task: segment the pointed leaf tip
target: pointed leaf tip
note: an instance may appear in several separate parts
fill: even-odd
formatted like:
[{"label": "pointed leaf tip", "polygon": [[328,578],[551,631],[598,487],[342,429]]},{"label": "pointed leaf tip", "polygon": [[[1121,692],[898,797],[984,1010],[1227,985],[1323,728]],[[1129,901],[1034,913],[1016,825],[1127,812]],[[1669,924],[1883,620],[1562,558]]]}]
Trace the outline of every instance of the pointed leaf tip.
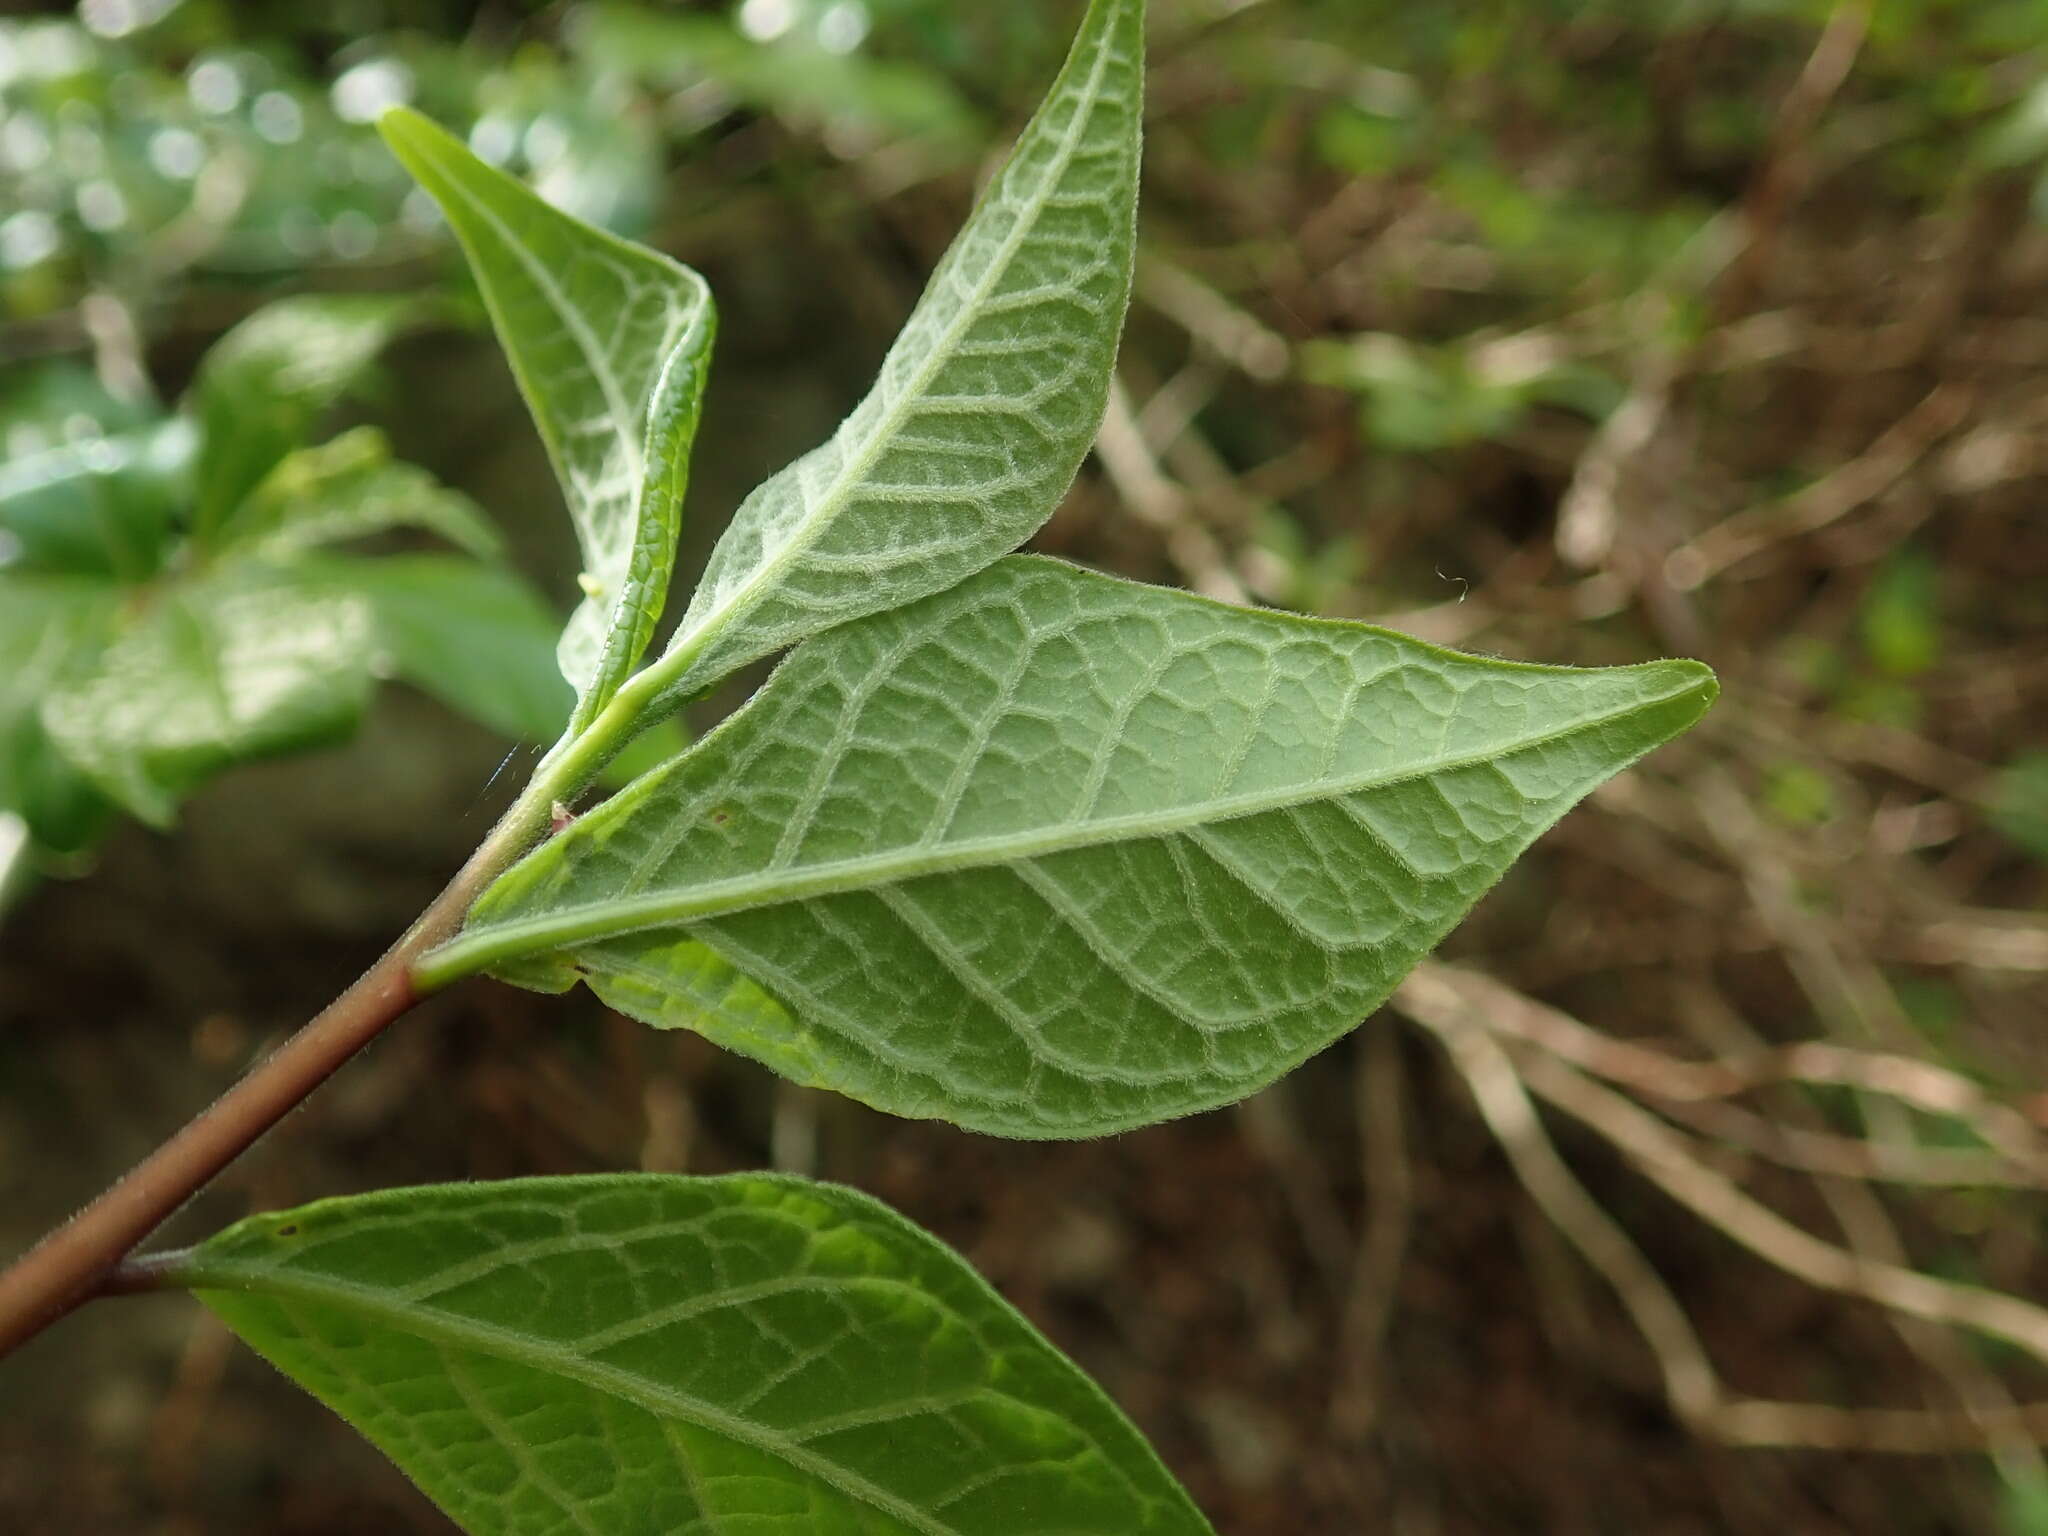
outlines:
[{"label": "pointed leaf tip", "polygon": [[378,120],[378,129],[398,159],[441,207],[462,246],[561,486],[591,584],[561,640],[560,665],[580,694],[571,734],[595,716],[639,663],[664,606],[680,528],[682,501],[716,322],[709,290],[696,273],[661,252],[627,242],[554,208],[523,183],[477,158],[461,141],[414,110],[394,106]]},{"label": "pointed leaf tip", "polygon": [[699,692],[739,666],[828,627],[942,590],[1021,544],[1049,517],[1071,484],[1102,420],[1132,282],[1142,125],[1144,45],[1142,0],[1094,0],[1057,79],[934,274],[867,396],[828,441],[768,480],[745,500],[715,550],[663,664],[678,670],[665,701]]},{"label": "pointed leaf tip", "polygon": [[488,891],[440,963],[472,967],[544,951],[573,961],[612,1005],[656,1025],[690,1027],[799,1081],[831,1087],[888,1111],[1028,1138],[1101,1135],[1232,1101],[1273,1080],[1366,1016],[1544,830],[1594,786],[1697,721],[1715,691],[1706,668],[1684,661],[1592,670],[1521,665],[1461,655],[1369,626],[1240,609],[1031,557],[1009,557],[939,596],[835,629],[797,649],[747,707],[673,763],[646,776],[530,856]]}]

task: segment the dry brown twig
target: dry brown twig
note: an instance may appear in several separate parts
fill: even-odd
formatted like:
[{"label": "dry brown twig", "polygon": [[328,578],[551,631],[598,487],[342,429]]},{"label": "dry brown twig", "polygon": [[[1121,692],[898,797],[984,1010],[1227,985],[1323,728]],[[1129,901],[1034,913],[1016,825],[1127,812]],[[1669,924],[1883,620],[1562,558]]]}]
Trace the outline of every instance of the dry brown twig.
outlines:
[{"label": "dry brown twig", "polygon": [[1137,295],[1142,301],[1183,328],[1207,352],[1258,381],[1272,384],[1287,375],[1293,351],[1284,337],[1180,267],[1149,251],[1140,262],[1136,280]]},{"label": "dry brown twig", "polygon": [[1747,242],[1720,296],[1723,313],[1740,313],[1762,285],[1788,210],[1811,175],[1811,143],[1824,115],[1848,79],[1869,32],[1873,0],[1839,0],[1798,77],[1781,100],[1768,150],[1742,204]]},{"label": "dry brown twig", "polygon": [[[1664,1052],[1610,1037],[1493,980],[1474,974],[1460,979],[1469,996],[1485,1002],[1490,1028],[1526,1042],[1599,1077],[1635,1088],[1655,1099],[1679,1105],[1727,1099],[1766,1086],[1796,1082],[1854,1088],[1884,1095],[1932,1114],[1949,1116],[1968,1126],[2005,1163],[2005,1181],[2048,1187],[2048,1150],[2036,1126],[2023,1114],[1996,1101],[1962,1075],[1911,1057],[1811,1042],[1710,1062],[1683,1061]],[[1912,1182],[1983,1182],[1975,1179],[1939,1180],[1901,1175]],[[1872,1156],[1882,1161],[1883,1149],[1872,1149]]]},{"label": "dry brown twig", "polygon": [[1790,497],[1742,512],[1713,525],[1668,555],[1663,573],[1669,585],[1680,593],[1697,589],[1710,579],[1779,544],[1818,531],[1879,498],[1899,482],[1935,446],[1968,419],[1976,396],[1969,386],[1946,382],[1938,385],[1861,454]]},{"label": "dry brown twig", "polygon": [[1357,1113],[1364,1144],[1363,1170],[1368,1202],[1343,1320],[1343,1368],[1330,1400],[1331,1420],[1363,1442],[1376,1422],[1383,1345],[1395,1308],[1399,1281],[1408,1248],[1414,1209],[1414,1170],[1408,1153],[1404,1109],[1408,1089],[1397,1040],[1390,1031],[1376,1030],[1364,1037],[1354,1070]]},{"label": "dry brown twig", "polygon": [[[1950,1394],[1985,1426],[1986,1445],[2010,1470],[2030,1469],[2035,1476],[2048,1476],[2048,1459],[2034,1439],[2013,1426],[2014,1396],[1979,1350],[1952,1330],[1894,1314],[1890,1317],[1894,1331],[1943,1383]],[[1871,1182],[1862,1178],[1815,1178],[1814,1187],[1833,1212],[1848,1246],[1859,1254],[1892,1264],[1907,1263],[1907,1249],[1886,1205]],[[1712,988],[1698,985],[1682,993],[1688,1028],[1709,1048],[1723,1054],[1751,1059],[1765,1053],[1766,1043]],[[1827,1124],[1818,1108],[1807,1095],[1782,1091],[1774,1096],[1780,1114],[1793,1128],[1813,1129]],[[1890,1149],[1898,1144],[1886,1141],[1876,1144]]]},{"label": "dry brown twig", "polygon": [[1687,1314],[1630,1237],[1579,1182],[1553,1146],[1530,1097],[1533,1090],[1610,1143],[1645,1177],[1731,1238],[1777,1267],[1817,1287],[1861,1298],[1908,1317],[1996,1336],[2048,1362],[2048,1311],[2012,1296],[1948,1282],[1826,1243],[1749,1197],[1704,1162],[1696,1148],[1639,1106],[1536,1043],[1526,1027],[1513,1048],[1501,1040],[1500,1016],[1548,1016],[1542,1037],[1584,1050],[1587,1027],[1484,977],[1427,961],[1396,990],[1395,1006],[1442,1042],[1533,1200],[1616,1291],[1655,1355],[1673,1411],[1696,1430],[1731,1443],[1930,1453],[2048,1442],[2048,1404],[1969,1403],[1958,1409],[1852,1409],[1733,1396],[1721,1383]]},{"label": "dry brown twig", "polygon": [[1124,504],[1134,516],[1159,535],[1169,559],[1196,592],[1225,601],[1243,605],[1251,596],[1216,537],[1193,515],[1192,499],[1185,488],[1165,474],[1146,440],[1121,379],[1112,380],[1108,409],[1094,449]]}]

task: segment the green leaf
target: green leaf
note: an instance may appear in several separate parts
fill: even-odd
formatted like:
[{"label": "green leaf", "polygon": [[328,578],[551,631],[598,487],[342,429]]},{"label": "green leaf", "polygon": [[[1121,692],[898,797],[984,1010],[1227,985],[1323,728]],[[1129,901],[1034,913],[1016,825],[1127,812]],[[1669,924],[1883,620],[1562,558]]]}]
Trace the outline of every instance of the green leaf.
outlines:
[{"label": "green leaf", "polygon": [[283,559],[322,545],[346,542],[403,526],[429,531],[482,558],[494,558],[502,552],[502,539],[474,503],[416,465],[393,460],[388,439],[376,428],[364,427],[345,432],[328,442],[288,453],[254,489],[237,517],[228,546]]},{"label": "green leaf", "polygon": [[189,399],[201,425],[194,521],[194,536],[202,549],[213,549],[234,523],[245,499],[290,451],[302,445],[318,418],[362,378],[382,348],[421,308],[417,298],[383,295],[301,295],[270,304],[240,323],[211,348],[201,365]]},{"label": "green leaf", "polygon": [[1987,809],[1992,826],[2014,846],[2039,861],[2048,863],[2048,751],[2034,750],[2020,754],[1993,778]]},{"label": "green leaf", "polygon": [[162,415],[161,407],[145,396],[111,393],[91,365],[73,356],[58,356],[39,362],[14,362],[0,378],[0,430],[4,430],[9,453],[24,457],[76,439],[81,421],[90,425],[92,437],[115,435],[148,425]]},{"label": "green leaf", "polygon": [[54,447],[0,464],[0,532],[14,553],[11,563],[43,571],[110,576],[131,582],[146,580],[160,569],[177,520],[187,504],[194,435],[188,421],[169,421]]},{"label": "green leaf", "polygon": [[681,505],[715,327],[710,291],[696,273],[660,253],[626,242],[559,212],[513,178],[483,163],[446,132],[415,112],[394,108],[378,125],[395,155],[441,206],[462,243],[564,493],[585,566],[581,581],[586,594],[561,641],[561,667],[580,695],[572,730],[580,731],[639,663],[663,608],[680,528]]},{"label": "green leaf", "polygon": [[1882,673],[1891,678],[1912,679],[1930,670],[1941,657],[1943,635],[1939,565],[1923,552],[1909,547],[1899,550],[1877,568],[1860,606],[1858,620],[1866,652]]},{"label": "green leaf", "polygon": [[740,33],[728,18],[658,12],[637,4],[582,5],[571,17],[570,38],[576,53],[601,72],[648,80],[679,91],[713,80],[737,101],[803,125],[853,125],[878,136],[907,138],[950,159],[971,155],[986,135],[974,112],[939,71],[913,64],[827,50],[798,27],[770,42],[758,42]]},{"label": "green leaf", "polygon": [[369,694],[372,615],[361,597],[310,590],[269,567],[245,563],[149,593],[148,605],[111,643],[90,670],[63,678],[42,703],[42,722],[62,752],[106,794],[146,822],[167,826],[180,797],[230,763],[332,741],[353,730]]},{"label": "green leaf", "polygon": [[338,592],[360,594],[374,610],[377,636],[392,672],[505,736],[544,746],[558,738],[574,701],[555,664],[554,647],[559,625],[557,617],[524,581],[504,569],[453,556],[424,554],[363,559],[327,559],[306,567]]},{"label": "green leaf", "polygon": [[536,953],[574,962],[608,1002],[655,1025],[686,1025],[801,1082],[830,1087],[883,1109],[1018,1137],[1098,1135],[1239,1099],[1319,1050],[1373,1009],[1538,834],[1596,784],[1697,720],[1716,693],[1711,673],[1692,661],[1585,671],[1465,657],[1367,626],[1240,609],[1031,557],[1011,557],[942,595],[829,632],[795,651],[753,701],[673,763],[643,778],[508,871],[476,905],[464,934],[421,967],[430,981]]},{"label": "green leaf", "polygon": [[372,1439],[448,1514],[477,1536],[707,1533],[830,1536],[1195,1536],[1210,1529],[1139,1436],[1095,1386],[947,1249],[866,1195],[790,1178],[751,1174],[712,1178],[643,1175],[540,1179],[391,1191],[248,1219],[162,1267],[169,1282],[191,1288],[247,1342]]},{"label": "green leaf", "polygon": [[38,845],[64,852],[77,851],[97,837],[106,819],[107,803],[57,750],[42,727],[40,713],[44,699],[65,674],[90,667],[111,633],[119,593],[111,583],[85,577],[0,573],[0,810],[16,814]]},{"label": "green leaf", "polygon": [[740,665],[835,624],[942,590],[1019,544],[1042,524],[1065,493],[1101,422],[1132,277],[1143,71],[1143,0],[1093,0],[1069,57],[1043,105],[942,262],[884,363],[876,386],[831,439],[757,488],[736,513],[670,646],[668,700],[704,689]]}]

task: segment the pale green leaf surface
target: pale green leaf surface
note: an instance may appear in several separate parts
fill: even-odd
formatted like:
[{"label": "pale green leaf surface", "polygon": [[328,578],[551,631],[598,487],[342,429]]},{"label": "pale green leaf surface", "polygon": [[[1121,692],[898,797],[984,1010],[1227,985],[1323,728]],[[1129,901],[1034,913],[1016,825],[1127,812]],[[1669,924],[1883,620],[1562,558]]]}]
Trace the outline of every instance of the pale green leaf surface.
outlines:
[{"label": "pale green leaf surface", "polygon": [[172,1262],[168,1278],[192,1289],[243,1338],[379,1445],[455,1520],[482,1536],[1195,1536],[1209,1529],[1136,1432],[1099,1391],[950,1251],[878,1203],[849,1189],[751,1173],[710,1179],[636,1174],[397,1190],[248,1219]]},{"label": "pale green leaf surface", "polygon": [[421,310],[420,301],[407,295],[299,295],[267,305],[231,330],[205,354],[187,404],[196,410],[201,432],[196,475],[195,539],[209,550],[234,526],[245,499],[290,451],[302,445],[318,417],[361,380],[383,347]]},{"label": "pale green leaf surface", "polygon": [[60,750],[106,794],[144,821],[166,826],[181,795],[230,763],[332,741],[355,727],[368,696],[373,618],[367,603],[357,595],[314,591],[265,566],[241,564],[200,580],[167,585],[153,594],[149,606],[112,640],[93,667],[62,678],[44,699],[40,718]]},{"label": "pale green leaf surface", "polygon": [[697,692],[743,664],[824,628],[941,590],[1015,547],[1043,524],[1067,489],[1101,422],[1131,281],[1141,129],[1143,54],[1143,0],[1094,0],[1051,92],[940,265],[884,363],[875,387],[830,440],[775,475],[745,500],[718,545],[669,650],[679,670],[665,697]]},{"label": "pale green leaf surface", "polygon": [[394,108],[379,123],[386,140],[411,174],[439,203],[461,241],[562,488],[582,553],[584,598],[561,639],[561,667],[579,692],[578,729],[601,707],[638,663],[660,616],[674,559],[689,460],[715,328],[710,292],[697,274],[663,254],[619,239],[558,211],[521,183],[477,159],[461,143],[418,113]]},{"label": "pale green leaf surface", "polygon": [[1536,667],[1463,656],[1367,626],[1240,609],[1031,557],[1010,557],[944,594],[834,630],[799,648],[749,704],[671,765],[646,776],[511,869],[476,905],[463,936],[426,963],[456,971],[543,951],[566,952],[613,1004],[657,1025],[688,1025],[803,1082],[831,1087],[884,1109],[1019,1137],[1096,1135],[1227,1102],[1262,1086],[1352,1026],[1444,935],[1535,837],[1597,783],[1698,719],[1716,691],[1710,672],[1689,661],[1600,670]]},{"label": "pale green leaf surface", "polygon": [[574,701],[554,662],[557,617],[523,580],[501,567],[450,555],[420,554],[357,559],[331,558],[306,565],[306,576],[341,594],[359,594],[374,611],[377,647],[390,671],[503,735],[541,746],[558,739]]},{"label": "pale green leaf surface", "polygon": [[415,528],[430,532],[482,558],[499,556],[503,541],[471,499],[444,485],[419,466],[394,460],[383,432],[368,426],[345,432],[324,443],[291,452],[254,488],[235,521],[229,546],[282,557],[399,528]]}]

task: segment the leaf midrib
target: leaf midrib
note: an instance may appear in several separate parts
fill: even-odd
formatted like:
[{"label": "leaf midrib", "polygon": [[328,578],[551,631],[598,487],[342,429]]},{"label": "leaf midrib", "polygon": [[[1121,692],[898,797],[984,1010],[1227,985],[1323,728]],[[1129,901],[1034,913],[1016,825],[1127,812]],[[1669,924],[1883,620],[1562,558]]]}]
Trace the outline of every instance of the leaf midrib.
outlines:
[{"label": "leaf midrib", "polygon": [[[822,530],[853,497],[853,490],[899,432],[930,380],[951,360],[964,332],[972,328],[989,293],[1008,272],[1017,252],[1035,230],[1055,188],[1070,166],[1096,104],[1112,50],[1113,26],[1105,23],[1082,100],[1060,142],[1059,153],[970,295],[959,302],[955,315],[857,453],[842,461],[839,471],[809,507],[779,551],[761,563],[727,602],[707,611],[703,619],[681,631],[671,645],[670,654],[687,656],[684,674],[733,620],[756,606],[760,591],[816,542]],[[808,455],[787,470],[801,490],[800,469]],[[1012,147],[1013,160],[1024,139]]]},{"label": "leaf midrib", "polygon": [[882,852],[767,874],[759,873],[649,895],[562,906],[531,918],[478,922],[429,957],[444,964],[460,952],[487,953],[481,965],[519,954],[616,936],[640,929],[674,926],[749,909],[874,888],[924,876],[1028,861],[1075,849],[1170,836],[1213,824],[1346,796],[1487,763],[1606,725],[1680,698],[1699,687],[1696,680],[1618,709],[1506,742],[1387,770],[1182,803],[1165,809],[1058,823],[988,837],[903,845]]},{"label": "leaf midrib", "polygon": [[689,1395],[503,1327],[391,1302],[380,1290],[330,1278],[283,1274],[275,1269],[206,1264],[202,1261],[178,1273],[178,1283],[192,1290],[238,1291],[346,1309],[432,1344],[462,1349],[567,1379],[590,1390],[625,1401],[657,1417],[679,1419],[781,1459],[798,1471],[817,1478],[844,1496],[892,1516],[926,1536],[968,1536],[959,1526],[938,1521],[908,1502],[796,1442]]}]

